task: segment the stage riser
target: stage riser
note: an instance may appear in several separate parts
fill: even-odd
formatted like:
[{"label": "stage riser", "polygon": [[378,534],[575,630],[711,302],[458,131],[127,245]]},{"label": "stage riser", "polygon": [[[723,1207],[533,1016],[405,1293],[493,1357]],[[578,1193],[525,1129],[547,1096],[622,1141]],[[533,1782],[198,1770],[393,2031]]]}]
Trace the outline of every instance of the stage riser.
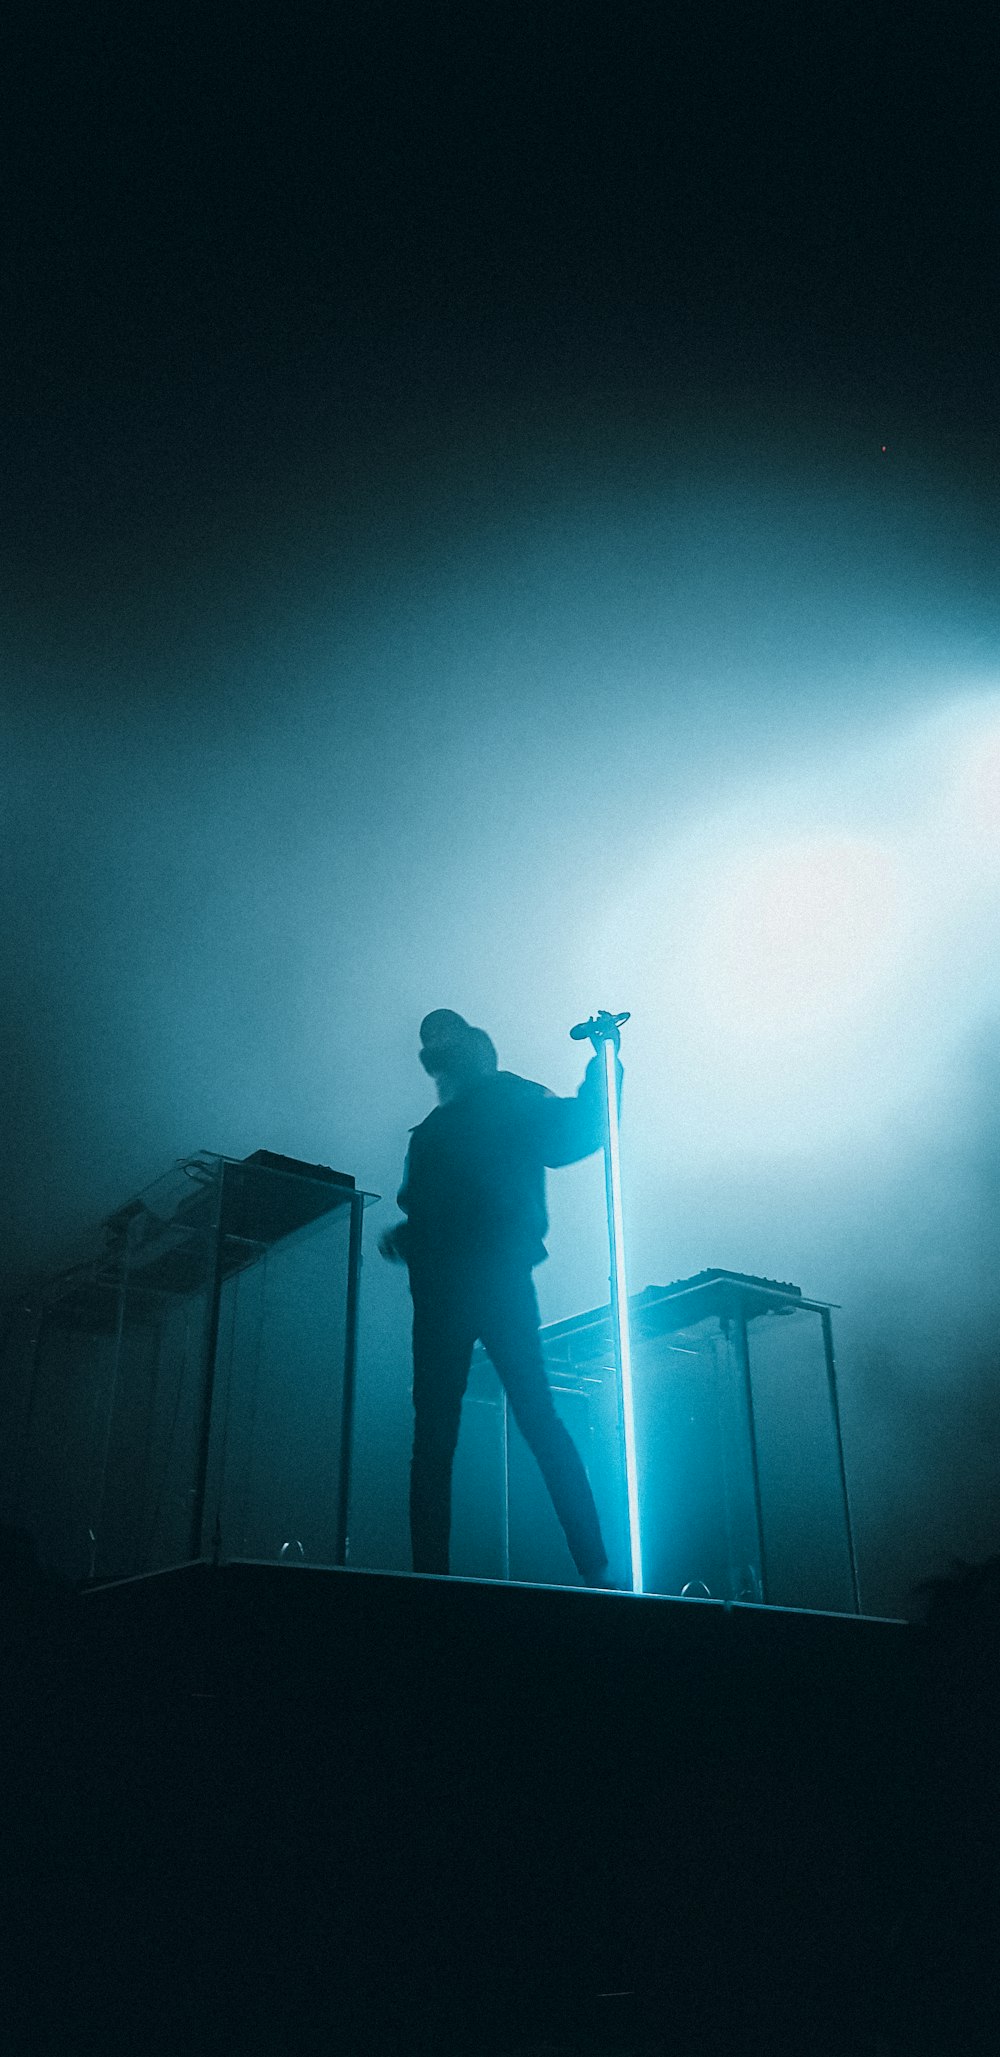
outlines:
[{"label": "stage riser", "polygon": [[[864,2000],[858,1969],[886,1935],[897,1899],[904,1821],[920,1771],[911,1715],[920,1672],[918,1638],[901,1625],[461,1582],[239,1566],[186,1571],[88,1594],[80,1601],[61,1703],[53,1693],[36,1742],[52,1789],[73,1796],[55,1903],[84,1930],[93,1980],[110,1932],[160,1991],[172,1960],[189,1963],[188,1982],[238,2014],[307,2004],[317,2021],[341,2020],[362,2050],[423,2048],[413,2024],[438,2041],[598,2005],[601,1990],[635,1988],[639,2010],[694,2025],[720,2007],[734,2033],[756,2012],[776,2033],[808,1994],[855,2029]],[[776,1972],[762,1987],[759,1970],[781,1941]],[[719,1996],[718,1964],[736,1984]]]}]

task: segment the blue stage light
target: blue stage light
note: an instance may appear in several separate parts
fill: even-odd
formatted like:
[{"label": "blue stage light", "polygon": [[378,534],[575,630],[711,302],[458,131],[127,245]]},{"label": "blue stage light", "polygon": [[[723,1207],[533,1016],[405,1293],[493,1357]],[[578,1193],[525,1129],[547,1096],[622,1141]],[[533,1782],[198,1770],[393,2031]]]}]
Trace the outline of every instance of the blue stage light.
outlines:
[{"label": "blue stage light", "polygon": [[654,1150],[680,1174],[715,1174],[743,1154],[755,1162],[871,1147],[878,1134],[932,1112],[963,1043],[1000,1003],[1000,696],[992,691],[951,695],[933,714],[829,751],[820,764],[795,761],[753,785],[714,795],[712,808],[669,823],[664,839],[615,882],[614,898],[578,942],[579,969],[597,986],[628,991],[636,1010],[629,1069],[645,1113],[636,1158]]},{"label": "blue stage light", "polygon": [[643,1578],[639,1502],[625,1248],[616,1067],[618,1050],[610,1036],[602,1044],[608,1128],[607,1175],[612,1268],[612,1311],[619,1361],[632,1590],[639,1595],[643,1590]]}]

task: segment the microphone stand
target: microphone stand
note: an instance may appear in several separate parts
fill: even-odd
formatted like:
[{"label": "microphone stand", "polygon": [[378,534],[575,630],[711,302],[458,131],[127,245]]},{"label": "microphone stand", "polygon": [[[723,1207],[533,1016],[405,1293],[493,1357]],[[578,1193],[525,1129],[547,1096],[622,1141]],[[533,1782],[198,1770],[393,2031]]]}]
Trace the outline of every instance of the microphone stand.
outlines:
[{"label": "microphone stand", "polygon": [[615,1359],[619,1424],[624,1450],[632,1592],[643,1593],[643,1580],[633,1392],[625,1257],[616,1061],[620,1041],[619,1028],[630,1016],[602,1011],[570,1032],[575,1040],[589,1039],[602,1062],[605,1139],[604,1153],[610,1256],[611,1322]]}]

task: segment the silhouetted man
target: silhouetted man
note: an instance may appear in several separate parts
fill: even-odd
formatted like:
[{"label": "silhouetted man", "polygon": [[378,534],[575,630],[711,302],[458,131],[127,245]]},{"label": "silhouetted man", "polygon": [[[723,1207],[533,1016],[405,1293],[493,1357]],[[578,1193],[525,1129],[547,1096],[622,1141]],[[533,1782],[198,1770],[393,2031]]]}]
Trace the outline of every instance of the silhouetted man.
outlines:
[{"label": "silhouetted man", "polygon": [[536,1457],[579,1573],[586,1584],[608,1584],[608,1562],[594,1500],[581,1459],[554,1405],[544,1369],[532,1269],[546,1257],[545,1167],[573,1163],[602,1147],[604,1131],[600,1060],[593,1059],[575,1099],[560,1099],[539,1085],[497,1069],[497,1053],[488,1035],[449,1010],[436,1010],[422,1021],[420,1061],[437,1085],[439,1105],[412,1131],[398,1203],[406,1218],[382,1233],[381,1254],[408,1265],[413,1304],[414,1430],[410,1495],[410,1519],[414,1570],[448,1573],[452,1467],[474,1343],[481,1339],[506,1391],[515,1420]]}]

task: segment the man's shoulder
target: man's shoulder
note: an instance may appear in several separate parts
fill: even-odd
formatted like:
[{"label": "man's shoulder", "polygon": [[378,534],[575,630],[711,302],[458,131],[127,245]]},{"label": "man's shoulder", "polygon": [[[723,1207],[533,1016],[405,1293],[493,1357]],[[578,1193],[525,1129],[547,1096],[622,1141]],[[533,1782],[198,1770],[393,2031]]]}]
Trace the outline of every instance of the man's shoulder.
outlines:
[{"label": "man's shoulder", "polygon": [[498,1072],[491,1082],[497,1095],[513,1103],[529,1106],[538,1102],[546,1097],[546,1089],[537,1083],[510,1072]]},{"label": "man's shoulder", "polygon": [[432,1130],[438,1123],[444,1110],[440,1105],[432,1108],[422,1120],[411,1127],[409,1133],[411,1141]]},{"label": "man's shoulder", "polygon": [[411,1141],[423,1137],[433,1137],[438,1130],[448,1131],[457,1121],[464,1124],[474,1107],[514,1109],[528,1109],[551,1097],[543,1086],[511,1072],[500,1071],[478,1082],[469,1093],[462,1095],[456,1100],[437,1105],[410,1131]]}]

